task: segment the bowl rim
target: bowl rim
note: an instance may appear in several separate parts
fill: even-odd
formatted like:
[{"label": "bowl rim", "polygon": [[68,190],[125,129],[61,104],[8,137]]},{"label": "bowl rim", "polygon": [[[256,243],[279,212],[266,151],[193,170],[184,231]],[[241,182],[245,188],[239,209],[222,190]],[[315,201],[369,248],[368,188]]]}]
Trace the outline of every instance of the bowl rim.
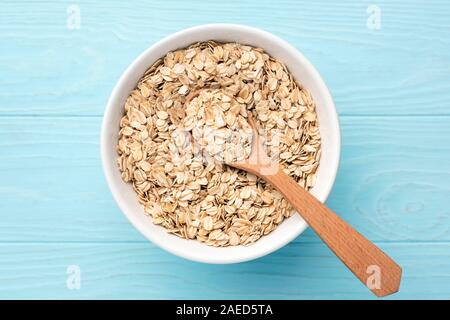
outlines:
[{"label": "bowl rim", "polygon": [[[129,213],[122,200],[119,188],[110,171],[111,164],[107,154],[108,135],[107,130],[110,125],[110,119],[114,112],[113,106],[116,100],[122,96],[120,92],[122,87],[126,85],[130,76],[144,58],[157,48],[171,43],[175,39],[196,32],[226,29],[234,31],[244,31],[248,33],[255,33],[280,47],[292,54],[312,76],[324,94],[323,98],[329,108],[327,112],[333,126],[332,130],[335,137],[335,143],[333,149],[332,163],[327,164],[330,175],[328,183],[320,189],[320,194],[316,196],[320,201],[325,202],[335,182],[341,157],[341,136],[339,120],[336,108],[330,92],[327,86],[319,73],[309,60],[297,49],[286,41],[275,35],[262,29],[240,24],[215,23],[213,24],[203,24],[183,29],[167,36],[154,43],[140,54],[134,60],[124,71],[115,85],[109,97],[103,116],[100,137],[100,153],[102,166],[106,181],[115,201],[126,218],[139,232],[156,245],[173,254],[194,261],[213,264],[225,264],[249,261],[266,255],[275,251],[284,246],[303,233],[308,226],[305,221],[301,220],[302,224],[298,226],[296,232],[272,245],[265,250],[251,251],[245,256],[234,257],[226,256],[210,257],[180,249],[175,246],[165,242],[142,225],[135,216]],[[193,240],[182,239],[188,242]],[[220,250],[221,248],[213,248]]]}]

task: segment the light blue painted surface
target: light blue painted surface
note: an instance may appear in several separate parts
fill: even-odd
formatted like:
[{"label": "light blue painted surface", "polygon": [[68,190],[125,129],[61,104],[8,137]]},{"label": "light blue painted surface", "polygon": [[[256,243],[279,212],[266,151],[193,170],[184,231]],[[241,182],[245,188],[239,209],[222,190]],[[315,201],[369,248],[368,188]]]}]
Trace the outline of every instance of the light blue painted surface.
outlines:
[{"label": "light blue painted surface", "polygon": [[[108,95],[124,68],[142,51],[160,38],[185,27],[203,23],[222,22],[241,23],[263,28],[286,39],[303,52],[321,72],[334,96],[342,124],[343,144],[341,168],[328,205],[395,258],[405,268],[401,292],[389,298],[450,298],[450,120],[450,4],[446,1],[282,1],[244,1],[231,0],[219,2],[170,0],[166,1],[70,1],[1,1],[0,17],[0,298],[287,298],[291,299],[346,298],[366,299],[372,297],[339,262],[310,230],[277,252],[252,262],[228,266],[213,266],[189,262],[173,256],[149,243],[131,227],[115,205],[104,181],[100,165],[98,145],[101,117]],[[67,7],[75,3],[81,10],[81,30],[67,30]],[[381,30],[369,30],[366,25],[369,4],[376,4],[381,9]],[[66,269],[70,264],[81,267],[81,289],[68,290]]]}]

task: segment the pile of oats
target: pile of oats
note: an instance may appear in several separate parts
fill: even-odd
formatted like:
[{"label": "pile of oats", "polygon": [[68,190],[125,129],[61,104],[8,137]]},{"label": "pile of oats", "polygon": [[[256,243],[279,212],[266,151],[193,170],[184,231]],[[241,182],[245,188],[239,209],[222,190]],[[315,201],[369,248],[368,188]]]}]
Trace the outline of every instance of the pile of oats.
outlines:
[{"label": "pile of oats", "polygon": [[[232,128],[235,123],[245,128],[247,115],[251,112],[258,128],[263,134],[269,155],[280,163],[284,171],[307,190],[314,185],[320,158],[320,137],[314,102],[308,92],[297,83],[284,65],[268,55],[261,49],[235,43],[219,43],[210,41],[192,45],[188,48],[169,53],[150,67],[126,101],[125,114],[121,120],[118,147],[118,163],[123,180],[132,184],[145,211],[155,223],[164,227],[170,232],[180,237],[197,240],[213,246],[248,245],[274,230],[284,219],[292,215],[292,208],[279,192],[270,185],[253,175],[226,165],[214,157],[205,155],[200,146],[202,137],[191,138],[200,127],[198,134],[204,134],[210,126],[214,129]],[[248,155],[251,140],[243,140],[243,153]],[[212,105],[214,110],[214,118],[209,112]],[[218,120],[217,109],[222,113]]]}]

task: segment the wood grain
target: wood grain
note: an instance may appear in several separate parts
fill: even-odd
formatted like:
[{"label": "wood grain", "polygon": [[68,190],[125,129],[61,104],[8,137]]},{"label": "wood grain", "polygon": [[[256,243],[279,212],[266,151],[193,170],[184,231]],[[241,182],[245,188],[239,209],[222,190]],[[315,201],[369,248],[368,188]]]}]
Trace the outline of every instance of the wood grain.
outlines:
[{"label": "wood grain", "polygon": [[444,0],[408,3],[400,1],[377,1],[381,11],[381,30],[371,30],[366,27],[368,3],[351,1],[249,1],[244,4],[237,0],[220,2],[200,1],[128,1],[126,5],[121,1],[116,0],[107,2],[77,1],[81,11],[81,29],[69,31],[66,26],[68,4],[51,1],[3,1],[0,16],[0,44],[2,48],[0,64],[0,107],[1,115],[101,115],[111,90],[121,74],[134,58],[153,43],[172,32],[197,24],[219,22],[241,23],[263,28],[288,40],[308,57],[323,75],[333,94],[340,114],[378,115],[441,114],[449,115],[450,93],[450,62],[447,55],[450,50],[450,11]]}]

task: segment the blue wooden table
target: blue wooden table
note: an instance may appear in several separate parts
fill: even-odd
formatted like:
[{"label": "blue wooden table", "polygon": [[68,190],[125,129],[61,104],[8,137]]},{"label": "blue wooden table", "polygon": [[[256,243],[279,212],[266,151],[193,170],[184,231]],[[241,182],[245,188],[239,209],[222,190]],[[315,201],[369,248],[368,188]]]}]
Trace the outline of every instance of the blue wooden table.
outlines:
[{"label": "blue wooden table", "polygon": [[108,96],[122,72],[136,56],[154,42],[173,32],[193,25],[216,22],[242,23],[265,29],[289,41],[311,60],[324,77],[335,99],[341,122],[343,138],[342,162],[336,183],[327,204],[394,258],[405,269],[401,291],[390,298],[450,298],[450,88],[450,4],[446,1],[324,1],[267,0],[187,1],[11,1],[1,1],[0,27],[0,298],[110,298],[141,299],[206,298],[369,299],[374,298],[329,251],[310,229],[287,246],[268,256],[251,262],[234,265],[207,265],[187,261],[169,254],[150,243],[129,224],[113,201],[104,180],[99,158],[99,134],[102,115]]}]

